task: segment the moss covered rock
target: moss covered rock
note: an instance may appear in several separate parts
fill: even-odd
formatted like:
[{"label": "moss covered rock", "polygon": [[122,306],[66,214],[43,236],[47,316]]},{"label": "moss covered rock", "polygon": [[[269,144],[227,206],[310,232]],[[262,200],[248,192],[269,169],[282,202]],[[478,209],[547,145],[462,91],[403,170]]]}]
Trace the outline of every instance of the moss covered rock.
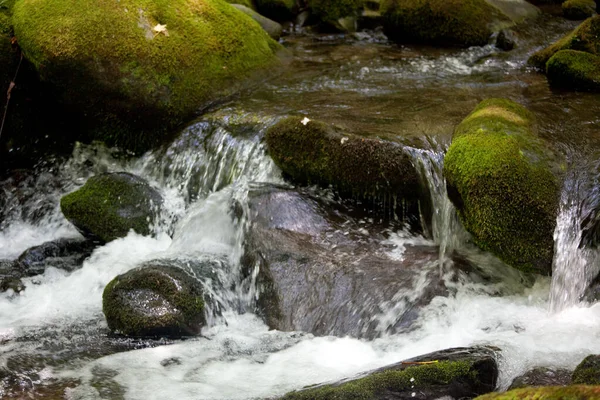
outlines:
[{"label": "moss covered rock", "polygon": [[256,8],[259,13],[272,20],[280,22],[292,21],[296,13],[296,0],[255,0],[256,4]]},{"label": "moss covered rock", "polygon": [[60,204],[64,216],[80,230],[84,236],[103,242],[108,242],[115,239],[126,236],[130,229],[147,236],[150,232],[149,225],[154,222],[162,202],[160,194],[145,181],[137,176],[127,173],[110,173],[95,176],[89,179],[82,188],[63,197]]},{"label": "moss covered rock", "polygon": [[553,86],[583,91],[600,91],[600,56],[584,52],[573,50],[561,50],[553,55],[547,63],[546,71],[549,82]]},{"label": "moss covered rock", "polygon": [[139,337],[146,336],[178,336],[198,334],[205,322],[203,293],[201,284],[190,275],[180,268],[171,266],[159,261],[154,261],[115,277],[105,288],[103,294],[103,311],[110,329],[115,332],[126,335]]},{"label": "moss covered rock", "polygon": [[492,34],[510,26],[525,17],[537,14],[537,8],[524,2],[500,2],[506,11],[485,0],[382,0],[381,11],[384,18],[384,32],[391,39],[400,43],[411,42],[465,47],[477,45],[485,45]]},{"label": "moss covered rock", "polygon": [[572,32],[546,48],[534,53],[529,59],[527,63],[545,71],[548,60],[556,53],[561,50],[576,50],[598,55],[600,54],[600,16],[596,16],[586,20],[582,23]]},{"label": "moss covered rock", "polygon": [[573,373],[572,377],[572,381],[574,384],[593,385],[600,385],[600,355],[590,355],[583,360],[576,368]]},{"label": "moss covered rock", "polygon": [[562,9],[564,17],[569,19],[576,20],[583,20],[590,17],[594,14],[596,8],[596,4],[594,0],[566,0],[562,5]]},{"label": "moss covered rock", "polygon": [[343,194],[354,197],[375,197],[392,194],[400,199],[418,200],[420,191],[418,174],[409,157],[400,144],[373,138],[347,133],[342,128],[318,121],[306,121],[299,117],[289,117],[277,123],[267,131],[266,140],[271,157],[282,170],[294,180],[301,183],[316,184],[327,186],[331,185]]},{"label": "moss covered rock", "polygon": [[100,0],[91,7],[88,3],[69,0],[23,0],[17,2],[13,10],[14,29],[26,58],[35,65],[42,80],[48,84],[68,110],[74,110],[81,120],[83,129],[92,137],[103,140],[110,144],[140,150],[157,143],[176,125],[190,118],[202,107],[234,92],[244,79],[278,62],[275,53],[280,47],[254,21],[222,0]]},{"label": "moss covered rock", "polygon": [[497,379],[498,371],[493,352],[485,348],[459,348],[440,351],[408,360],[364,374],[355,378],[345,380],[332,384],[321,385],[299,391],[286,394],[281,400],[344,400],[411,399],[434,399],[450,396],[454,398],[470,398],[493,390]]},{"label": "moss covered rock", "polygon": [[480,103],[471,114],[460,123],[455,130],[452,143],[445,156],[444,169],[450,198],[456,206],[463,225],[473,236],[473,240],[480,248],[492,252],[508,264],[525,272],[550,273],[554,246],[553,236],[558,206],[559,186],[551,168],[552,155],[535,135],[533,114],[518,104],[506,99],[489,99]]},{"label": "moss covered rock", "polygon": [[336,23],[338,20],[349,17],[357,17],[362,9],[364,2],[363,0],[309,0],[309,5],[312,11],[321,21],[325,22]]},{"label": "moss covered rock", "polygon": [[508,390],[533,386],[565,386],[571,384],[571,371],[564,369],[558,369],[543,367],[537,367],[528,371],[524,374],[515,378],[511,384]]},{"label": "moss covered rock", "polygon": [[504,393],[493,393],[484,395],[476,398],[476,400],[563,400],[590,400],[600,398],[600,386],[571,386],[561,387],[534,387],[517,389]]}]

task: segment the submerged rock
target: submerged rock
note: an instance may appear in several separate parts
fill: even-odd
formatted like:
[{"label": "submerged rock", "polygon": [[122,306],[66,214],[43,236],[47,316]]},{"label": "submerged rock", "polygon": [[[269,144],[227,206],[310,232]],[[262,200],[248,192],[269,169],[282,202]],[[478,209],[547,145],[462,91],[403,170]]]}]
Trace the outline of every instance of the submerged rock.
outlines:
[{"label": "submerged rock", "polygon": [[104,288],[102,309],[110,329],[115,332],[129,336],[173,336],[177,337],[198,334],[205,322],[203,289],[200,282],[182,269],[157,260],[145,264],[115,278]]},{"label": "submerged rock", "polygon": [[517,399],[522,400],[563,400],[567,399],[572,400],[588,400],[600,398],[600,386],[561,386],[557,387],[534,387],[517,389],[504,393],[492,393],[478,397],[474,400],[513,400]]},{"label": "submerged rock", "polygon": [[580,51],[572,50],[561,50],[554,54],[548,61],[546,65],[546,71],[549,83],[553,86],[582,91],[592,91],[596,92],[600,91],[600,56]]},{"label": "submerged rock", "polygon": [[96,175],[89,179],[83,187],[63,197],[60,203],[63,214],[86,237],[103,242],[108,242],[127,235],[130,229],[140,234],[147,235],[151,233],[149,225],[153,223],[158,215],[162,200],[160,193],[141,178],[125,172]]},{"label": "submerged rock", "polygon": [[596,385],[600,385],[600,355],[590,355],[584,359],[575,369],[572,376],[572,380],[573,384]]},{"label": "submerged rock", "polygon": [[509,265],[526,272],[551,274],[554,244],[553,236],[558,209],[559,185],[551,169],[553,155],[536,135],[533,115],[521,105],[505,99],[489,99],[482,102],[456,127],[451,144],[444,159],[444,174],[447,180],[448,194],[457,209],[464,226],[473,236],[473,240],[479,247],[496,255]]},{"label": "submerged rock", "polygon": [[592,16],[593,16],[596,8],[596,4],[594,0],[566,0],[562,5],[562,9],[564,17],[568,19],[577,20],[583,20]]},{"label": "submerged rock", "polygon": [[571,371],[564,369],[555,369],[544,367],[537,367],[514,379],[509,388],[509,390],[533,386],[565,386],[571,384]]},{"label": "submerged rock", "polygon": [[203,107],[235,92],[246,79],[279,63],[275,54],[281,47],[246,15],[220,0],[200,0],[192,2],[182,0],[160,1],[122,0],[118,2],[101,2],[90,8],[87,3],[62,0],[25,0],[16,2],[13,11],[14,30],[25,56],[36,68],[41,78],[69,112],[74,112],[73,119],[80,120],[79,128],[90,137],[133,150],[143,150],[160,142],[173,128],[190,119]]},{"label": "submerged rock", "polygon": [[498,370],[494,349],[483,347],[458,348],[439,351],[407,360],[331,384],[324,384],[289,393],[282,397],[282,400],[339,400],[362,399],[378,400],[399,399],[421,399],[426,400],[450,397],[457,399],[471,398],[494,390],[498,376]]},{"label": "submerged rock", "polygon": [[412,42],[439,45],[459,46],[464,47],[486,45],[492,34],[506,28],[510,27],[526,18],[536,16],[539,11],[536,7],[524,1],[487,0],[464,0],[456,1],[451,4],[444,0],[382,0],[381,9],[384,20],[384,31],[389,38],[399,43],[408,43]]}]

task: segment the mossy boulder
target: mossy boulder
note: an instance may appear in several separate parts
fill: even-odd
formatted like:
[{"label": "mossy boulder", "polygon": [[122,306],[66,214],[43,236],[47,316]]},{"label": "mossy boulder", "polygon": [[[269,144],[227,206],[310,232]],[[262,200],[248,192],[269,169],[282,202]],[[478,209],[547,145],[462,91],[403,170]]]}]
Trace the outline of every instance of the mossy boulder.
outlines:
[{"label": "mossy boulder", "polygon": [[285,22],[293,20],[296,14],[297,8],[296,0],[255,0],[256,4],[256,10],[261,14],[268,18],[278,22]]},{"label": "mossy boulder", "polygon": [[457,208],[462,223],[473,236],[474,242],[481,248],[491,252],[508,264],[523,271],[550,274],[554,247],[553,235],[558,208],[559,186],[552,169],[553,155],[536,135],[534,117],[528,110],[518,104],[506,99],[489,99],[482,102],[456,127],[451,145],[446,153],[444,163],[444,174],[447,180],[448,194]]},{"label": "mossy boulder", "polygon": [[203,107],[233,93],[246,79],[278,63],[275,53],[281,48],[250,18],[222,0],[100,0],[91,7],[88,3],[69,0],[21,0],[16,3],[13,10],[14,31],[25,56],[37,69],[40,77],[56,95],[60,103],[79,117],[82,130],[87,136],[136,150],[142,150],[158,143],[179,124],[191,118]]},{"label": "mossy boulder", "polygon": [[485,348],[458,348],[445,350],[421,356],[363,374],[357,377],[330,384],[321,385],[286,394],[281,400],[346,400],[367,399],[371,400],[398,399],[435,399],[447,396],[454,398],[472,398],[480,394],[487,393],[494,389],[497,380],[498,372],[493,350]]},{"label": "mossy boulder", "polygon": [[270,155],[283,172],[297,182],[307,184],[331,185],[343,195],[358,198],[372,198],[395,196],[397,200],[418,201],[420,193],[419,176],[408,155],[400,144],[376,138],[350,133],[339,127],[319,121],[304,120],[300,117],[289,117],[280,121],[269,129],[265,135]]},{"label": "mossy boulder", "polygon": [[564,387],[563,386],[555,387],[532,387],[512,390],[505,393],[493,393],[480,396],[474,400],[563,400],[588,400],[600,398],[600,386],[586,386],[577,385]]},{"label": "mossy boulder", "polygon": [[153,336],[169,336],[174,337],[198,334],[205,323],[204,304],[202,285],[184,270],[159,261],[153,261],[114,278],[104,289],[102,309],[108,325],[111,331],[130,336],[140,337]]},{"label": "mossy boulder", "polygon": [[153,188],[144,180],[134,175],[122,172],[120,173],[110,173],[98,175],[88,179],[85,185],[76,191],[62,197],[60,204],[64,216],[85,236],[98,241],[107,242],[126,236],[131,229],[140,234],[147,235],[151,233],[150,224],[154,223],[162,202],[162,198],[159,192]]},{"label": "mossy boulder", "polygon": [[314,14],[323,22],[330,23],[338,27],[343,28],[345,24],[339,23],[348,18],[355,18],[359,16],[364,4],[364,0],[309,0],[308,4]]},{"label": "mossy boulder", "polygon": [[594,0],[566,0],[562,5],[562,9],[564,17],[568,19],[577,20],[583,20],[592,16],[593,16],[596,8],[596,4]]},{"label": "mossy boulder", "polygon": [[574,384],[593,385],[600,385],[600,355],[590,355],[583,360],[575,369],[572,376],[572,381]]},{"label": "mossy boulder", "polygon": [[543,70],[546,70],[546,65],[549,59],[557,52],[563,50],[576,50],[593,54],[600,55],[600,16],[595,16],[584,21],[573,31],[548,47],[533,54],[528,61],[529,64]]},{"label": "mossy boulder", "polygon": [[582,91],[592,91],[596,92],[600,91],[600,56],[580,51],[572,50],[561,50],[552,56],[547,63],[546,71],[549,83],[553,86]]},{"label": "mossy boulder", "polygon": [[422,43],[434,45],[467,47],[485,45],[493,33],[512,26],[523,19],[537,14],[537,8],[523,1],[505,2],[478,0],[381,0],[381,10],[384,20],[384,32],[391,39],[399,43]]}]

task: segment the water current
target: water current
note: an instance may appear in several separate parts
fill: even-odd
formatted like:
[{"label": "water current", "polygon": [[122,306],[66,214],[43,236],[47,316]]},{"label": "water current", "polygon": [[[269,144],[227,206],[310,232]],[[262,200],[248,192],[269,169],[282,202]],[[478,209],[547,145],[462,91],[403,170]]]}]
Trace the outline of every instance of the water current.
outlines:
[{"label": "water current", "polygon": [[[59,198],[81,186],[89,177],[102,172],[128,171],[143,177],[161,192],[165,200],[164,212],[149,237],[133,233],[95,249],[80,269],[70,273],[50,266],[42,275],[24,279],[26,290],[18,294],[9,290],[0,296],[0,396],[17,397],[21,394],[65,393],[68,399],[269,399],[306,385],[338,379],[414,356],[449,347],[488,344],[501,348],[499,389],[506,389],[514,377],[535,366],[572,368],[588,354],[600,352],[600,304],[582,301],[586,285],[593,279],[598,260],[592,251],[580,248],[582,219],[586,213],[585,202],[593,193],[594,176],[578,167],[578,153],[599,147],[600,100],[592,95],[551,92],[544,77],[525,67],[527,56],[571,29],[574,24],[547,16],[535,26],[523,29],[519,48],[507,54],[491,46],[459,50],[391,46],[378,33],[364,33],[353,36],[292,36],[283,40],[294,57],[287,71],[189,125],[173,143],[135,159],[123,158],[117,150],[77,143],[70,158],[46,160],[32,171],[17,171],[0,184],[4,199],[0,225],[0,259],[13,259],[29,247],[59,238],[80,238],[79,233],[61,216]],[[252,229],[248,216],[249,193],[260,184],[289,186],[266,152],[262,139],[267,128],[287,113],[342,123],[374,136],[403,140],[431,195],[431,227],[415,233],[402,224],[392,224],[383,231],[389,258],[411,257],[406,248],[416,244],[433,249],[438,255],[434,264],[443,277],[458,255],[472,264],[486,280],[446,279],[447,296],[437,296],[421,308],[412,329],[371,338],[316,336],[307,333],[270,330],[254,311],[258,294],[253,276],[243,277],[240,262],[248,229]],[[509,97],[528,106],[538,117],[540,136],[572,150],[562,152],[570,161],[555,236],[555,278],[524,276],[471,245],[446,194],[442,173],[443,154],[450,142],[453,127],[484,97]],[[209,255],[227,260],[226,289],[209,288],[219,309],[200,336],[184,340],[136,340],[110,337],[101,309],[102,290],[111,279],[145,261],[158,258],[191,259]],[[395,320],[396,304],[387,304],[375,318],[384,328]],[[362,218],[361,236],[375,231],[376,216]],[[336,197],[311,187],[314,195],[335,204]],[[424,277],[415,284],[415,292],[422,291],[432,282]],[[231,212],[235,207],[242,209],[234,219]]]}]

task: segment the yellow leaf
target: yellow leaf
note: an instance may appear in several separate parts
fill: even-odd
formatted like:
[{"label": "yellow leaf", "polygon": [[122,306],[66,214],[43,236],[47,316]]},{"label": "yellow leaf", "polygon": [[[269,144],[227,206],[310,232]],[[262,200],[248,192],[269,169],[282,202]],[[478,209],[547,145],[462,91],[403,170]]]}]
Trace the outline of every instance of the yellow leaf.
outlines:
[{"label": "yellow leaf", "polygon": [[161,25],[162,24],[158,24],[152,28],[155,33],[156,31],[155,36],[162,33],[163,34],[166,36],[169,36],[168,32],[166,28],[167,24]]}]

